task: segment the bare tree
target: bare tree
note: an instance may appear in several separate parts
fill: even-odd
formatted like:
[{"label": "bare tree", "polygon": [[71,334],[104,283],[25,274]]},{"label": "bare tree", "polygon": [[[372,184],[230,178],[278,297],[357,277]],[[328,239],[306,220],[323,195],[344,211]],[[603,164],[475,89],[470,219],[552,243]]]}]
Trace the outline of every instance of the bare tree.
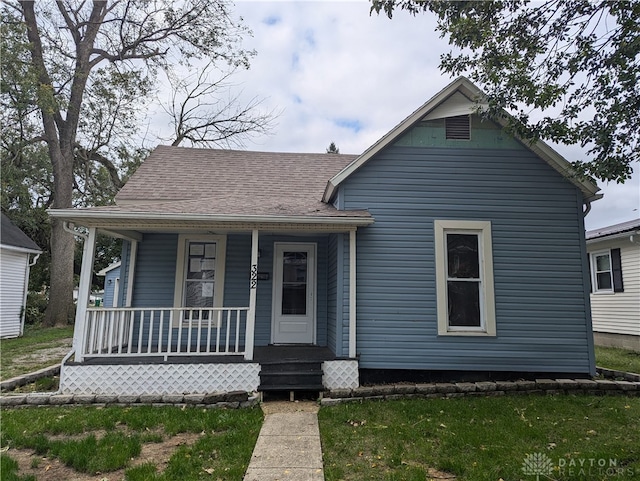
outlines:
[{"label": "bare tree", "polygon": [[235,71],[235,66],[226,72],[215,75],[215,65],[210,61],[206,66],[187,75],[172,75],[168,78],[171,85],[172,96],[170,105],[162,105],[172,120],[174,128],[172,146],[179,146],[186,141],[190,143],[211,146],[244,146],[244,141],[254,136],[268,134],[277,115],[274,111],[264,112],[259,110],[263,101],[255,96],[245,103],[241,103],[241,95],[229,81]]},{"label": "bare tree", "polygon": [[[30,54],[29,64],[35,73],[37,85],[37,109],[43,129],[42,138],[46,143],[53,173],[53,208],[71,208],[74,203],[73,195],[78,163],[97,162],[105,167],[116,185],[121,182],[116,164],[104,151],[106,145],[114,152],[113,141],[119,128],[126,132],[128,124],[135,123],[135,110],[126,108],[136,94],[144,101],[160,70],[171,73],[177,63],[187,67],[203,59],[224,64],[231,68],[248,68],[253,52],[242,49],[240,45],[242,37],[250,32],[231,17],[228,3],[224,0],[186,0],[182,2],[167,0],[143,1],[87,1],[57,0],[54,7],[48,2],[22,1],[2,4],[3,14],[12,9],[24,22]],[[65,231],[61,221],[53,219],[51,241],[51,287],[45,325],[65,324],[74,312],[72,300],[74,240],[72,235]],[[203,122],[195,110],[185,108],[184,114],[175,118],[180,124],[175,133],[196,142],[204,141],[209,135],[198,135],[199,130],[215,129],[224,132],[227,139],[231,139],[234,119],[244,119],[243,115],[225,115],[228,121],[217,125],[210,120]],[[237,133],[246,135],[252,127],[260,131],[261,127],[259,114],[252,125],[242,121],[237,124]],[[209,87],[195,87],[190,97],[200,99],[214,91]],[[241,113],[258,104],[254,102],[240,109]]]}]

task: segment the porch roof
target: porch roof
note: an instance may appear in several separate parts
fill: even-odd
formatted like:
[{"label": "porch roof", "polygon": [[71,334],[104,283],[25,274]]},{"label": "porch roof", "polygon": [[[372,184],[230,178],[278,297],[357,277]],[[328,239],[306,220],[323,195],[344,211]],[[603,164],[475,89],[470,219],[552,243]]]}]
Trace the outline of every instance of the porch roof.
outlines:
[{"label": "porch roof", "polygon": [[117,205],[79,209],[50,210],[51,216],[89,227],[143,231],[174,229],[277,230],[320,230],[343,231],[373,223],[373,219],[367,210],[342,211],[321,200],[326,180],[355,159],[355,155],[262,152],[158,146],[150,155],[116,196]]}]

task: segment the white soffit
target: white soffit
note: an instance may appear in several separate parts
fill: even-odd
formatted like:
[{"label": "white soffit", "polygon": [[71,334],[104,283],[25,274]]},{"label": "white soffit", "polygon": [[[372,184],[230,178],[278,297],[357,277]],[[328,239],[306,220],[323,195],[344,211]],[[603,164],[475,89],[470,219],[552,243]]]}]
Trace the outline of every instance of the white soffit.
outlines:
[{"label": "white soffit", "polygon": [[426,115],[422,120],[432,120],[471,114],[477,112],[479,108],[484,109],[488,104],[479,104],[474,102],[458,91],[452,95]]}]

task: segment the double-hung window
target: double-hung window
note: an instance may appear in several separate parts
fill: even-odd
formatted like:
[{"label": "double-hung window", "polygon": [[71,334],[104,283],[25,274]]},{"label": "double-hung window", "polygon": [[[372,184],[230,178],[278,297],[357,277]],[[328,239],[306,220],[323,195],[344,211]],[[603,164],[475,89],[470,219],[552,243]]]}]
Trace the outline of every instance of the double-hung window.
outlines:
[{"label": "double-hung window", "polygon": [[223,306],[224,273],[226,246],[226,236],[195,236],[179,235],[174,301],[174,306],[186,308],[178,318],[184,322],[210,319],[210,308]]},{"label": "double-hung window", "polygon": [[624,292],[621,261],[621,252],[619,248],[614,249],[599,251],[591,253],[591,279],[592,291],[595,293],[605,293]]},{"label": "double-hung window", "polygon": [[434,224],[435,240],[438,330],[439,335],[487,335],[492,336],[496,334],[491,233],[491,222],[478,221],[436,220]]}]

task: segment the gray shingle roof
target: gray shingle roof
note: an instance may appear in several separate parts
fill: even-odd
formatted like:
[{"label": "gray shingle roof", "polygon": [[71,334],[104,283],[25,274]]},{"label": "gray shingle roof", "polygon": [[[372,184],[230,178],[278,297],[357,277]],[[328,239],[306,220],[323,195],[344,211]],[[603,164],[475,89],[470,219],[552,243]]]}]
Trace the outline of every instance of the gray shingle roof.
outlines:
[{"label": "gray shingle roof", "polygon": [[12,223],[10,219],[3,213],[1,214],[0,237],[0,242],[2,245],[11,246],[38,252],[42,252],[37,244],[31,239],[20,229]]},{"label": "gray shingle roof", "polygon": [[[116,196],[116,203],[130,211],[133,203],[143,212],[162,210],[177,213],[209,213],[247,215],[324,215],[336,209],[320,201],[327,181],[357,157],[353,155],[256,152],[247,151],[204,149],[158,146]],[[143,206],[141,202],[159,204]]]},{"label": "gray shingle roof", "polygon": [[586,239],[593,239],[607,236],[616,234],[640,229],[640,218],[632,220],[621,223],[592,230],[586,232]]}]

